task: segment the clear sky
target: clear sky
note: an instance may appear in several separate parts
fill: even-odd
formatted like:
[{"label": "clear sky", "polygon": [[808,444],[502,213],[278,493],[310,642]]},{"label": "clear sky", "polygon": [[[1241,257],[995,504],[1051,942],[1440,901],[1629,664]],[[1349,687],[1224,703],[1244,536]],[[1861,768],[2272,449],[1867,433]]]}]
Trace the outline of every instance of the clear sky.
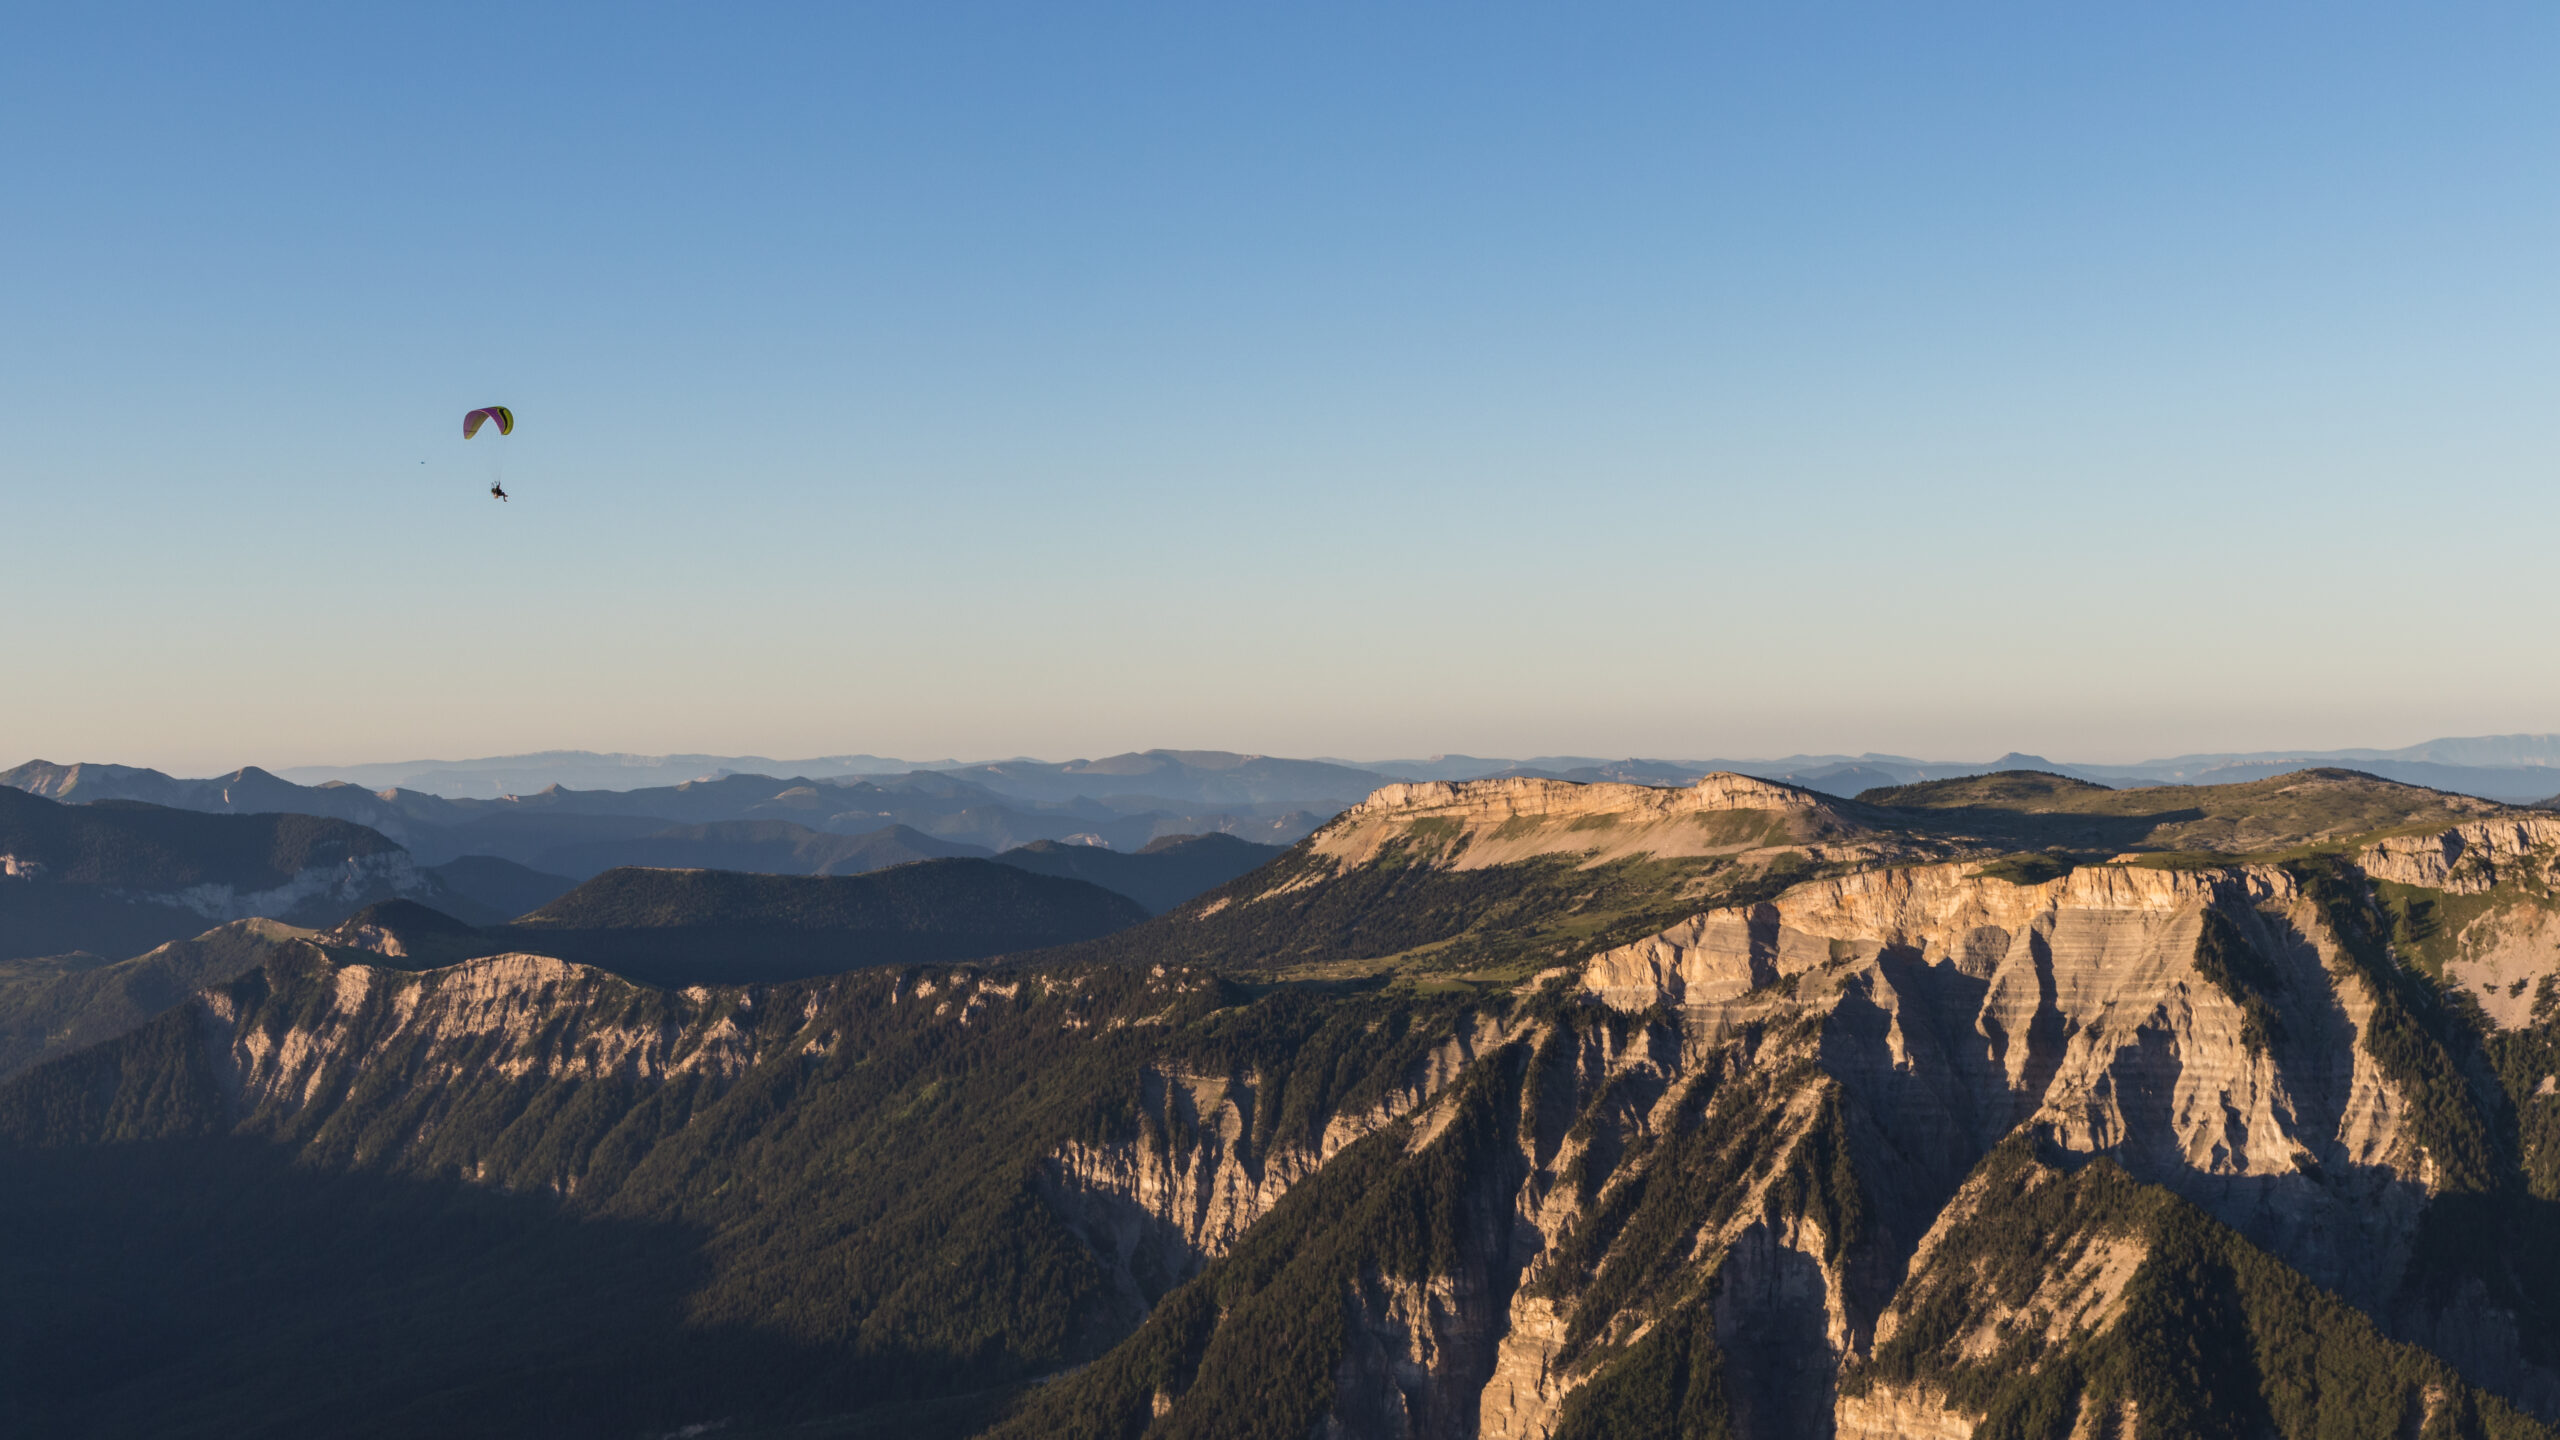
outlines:
[{"label": "clear sky", "polygon": [[[0,755],[216,768],[572,748],[1083,756],[1160,744],[1300,754],[1761,754],[1833,750],[2126,759],[2185,750],[2405,743],[2438,734],[2560,729],[2553,556],[2560,523],[2560,11],[2552,5],[934,4],[55,7],[14,11],[0,58]],[[488,402],[517,409],[500,506],[458,419]]]}]

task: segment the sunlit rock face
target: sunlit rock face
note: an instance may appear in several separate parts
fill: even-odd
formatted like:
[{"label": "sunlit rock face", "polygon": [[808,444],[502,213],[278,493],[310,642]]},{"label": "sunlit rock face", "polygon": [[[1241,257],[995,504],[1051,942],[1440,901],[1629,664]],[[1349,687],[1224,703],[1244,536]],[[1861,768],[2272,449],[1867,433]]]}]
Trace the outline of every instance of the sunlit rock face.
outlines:
[{"label": "sunlit rock face", "polygon": [[[2027,1125],[2069,1151],[2112,1156],[2137,1174],[2172,1186],[2331,1283],[2368,1288],[2389,1271],[2424,1195],[2424,1160],[2400,1124],[2402,1101],[2355,1043],[2372,1007],[2362,983],[2334,966],[2334,941],[2289,874],[2265,866],[2193,871],[2098,865],[2037,885],[1974,877],[1952,865],[1875,871],[1796,887],[1766,905],[1708,914],[1590,961],[1584,985],[1620,1010],[1663,1004],[1708,1012],[1755,995],[1824,1015],[1823,1066],[1884,1118],[1897,1147],[1946,1186],[2012,1127]],[[2283,1035],[2254,1040],[2242,1005],[2197,967],[2207,914],[2217,916],[2281,978]]]}]

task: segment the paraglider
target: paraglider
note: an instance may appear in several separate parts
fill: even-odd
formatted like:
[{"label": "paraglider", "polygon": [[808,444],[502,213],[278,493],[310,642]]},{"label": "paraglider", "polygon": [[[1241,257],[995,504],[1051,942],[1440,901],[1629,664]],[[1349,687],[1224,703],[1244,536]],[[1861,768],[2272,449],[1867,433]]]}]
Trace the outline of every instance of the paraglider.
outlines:
[{"label": "paraglider", "polygon": [[[488,406],[467,412],[463,420],[463,437],[467,441],[476,437],[484,426],[494,422],[498,437],[512,435],[514,420],[511,410],[504,406]],[[509,498],[503,487],[501,474],[503,446],[494,441],[483,444],[489,451],[490,494],[503,502]]]}]

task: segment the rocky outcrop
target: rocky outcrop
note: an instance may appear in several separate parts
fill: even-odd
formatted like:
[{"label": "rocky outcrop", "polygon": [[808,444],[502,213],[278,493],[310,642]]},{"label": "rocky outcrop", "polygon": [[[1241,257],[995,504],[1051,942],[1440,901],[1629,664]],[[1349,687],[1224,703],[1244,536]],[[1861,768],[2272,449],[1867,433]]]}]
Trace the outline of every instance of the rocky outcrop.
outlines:
[{"label": "rocky outcrop", "polygon": [[1879,1387],[1860,1394],[1839,1396],[1832,1417],[1834,1440],[1970,1440],[1976,1431],[1976,1418],[1947,1407],[1943,1398],[1926,1390]]},{"label": "rocky outcrop", "polygon": [[1124,1289],[1150,1302],[1205,1261],[1223,1255],[1295,1185],[1349,1146],[1435,1100],[1481,1054],[1511,1038],[1499,1023],[1486,1019],[1438,1044],[1372,1105],[1326,1116],[1313,1143],[1253,1144],[1255,1114],[1265,1103],[1270,1085],[1261,1074],[1202,1075],[1148,1068],[1141,1076],[1139,1103],[1145,1121],[1134,1138],[1103,1143],[1068,1142],[1046,1160],[1043,1174],[1054,1203],[1117,1270]]},{"label": "rocky outcrop", "polygon": [[1384,785],[1346,812],[1347,816],[1394,814],[1406,816],[1442,815],[1506,819],[1520,816],[1669,815],[1732,810],[1809,811],[1824,808],[1821,799],[1809,790],[1728,772],[1716,772],[1683,789],[1612,782],[1585,783],[1530,777],[1511,777],[1451,782],[1413,782]]},{"label": "rocky outcrop", "polygon": [[293,1026],[280,1031],[263,1023],[265,1010],[234,988],[210,990],[197,1001],[224,1084],[242,1112],[276,1120],[289,1115],[347,1073],[394,1060],[425,1083],[472,1082],[491,1074],[512,1079],[663,1079],[691,1072],[729,1080],[756,1057],[737,1019],[757,1004],[752,991],[673,997],[625,1009],[625,1019],[594,1019],[565,1032],[556,1020],[563,1010],[611,1012],[616,994],[659,998],[605,972],[537,955],[510,952],[420,974],[357,965],[307,967],[308,995]]},{"label": "rocky outcrop", "polygon": [[1705,913],[1652,937],[1593,956],[1584,972],[1584,986],[1620,1010],[1729,1000],[1784,979],[1824,969],[1856,953],[1904,952],[1923,965],[1947,965],[1978,980],[1994,975],[2024,935],[2069,928],[2095,968],[2105,968],[2109,947],[2149,944],[2159,922],[2229,895],[2247,902],[2293,894],[2294,882],[2281,871],[2255,867],[2232,871],[2191,872],[2112,865],[2079,869],[2036,886],[1969,877],[1963,865],[1874,870],[1794,887],[1773,903]]},{"label": "rocky outcrop", "polygon": [[1574,855],[1595,863],[1641,855],[1676,858],[1740,855],[1756,849],[1826,845],[1838,850],[1877,841],[1822,798],[1800,788],[1719,772],[1678,789],[1609,782],[1588,784],[1522,777],[1455,782],[1398,783],[1382,787],[1318,831],[1310,841],[1314,853],[1348,867],[1368,863],[1396,846],[1424,839],[1447,869],[1477,869],[1550,855]]},{"label": "rocky outcrop", "polygon": [[2535,897],[2518,896],[2503,904],[2489,903],[2454,934],[2442,967],[2445,984],[2476,1010],[2492,1030],[2514,1031],[2527,1027],[2555,999],[2555,977],[2560,977],[2560,908]]},{"label": "rocky outcrop", "polygon": [[332,943],[382,956],[387,959],[409,959],[408,947],[397,932],[387,925],[351,922],[332,928],[327,937]]},{"label": "rocky outcrop", "polygon": [[2364,848],[2357,856],[2358,867],[2375,880],[2427,888],[2459,895],[2482,894],[2504,884],[2537,879],[2547,884],[2560,857],[2560,817],[2513,815],[2474,822],[2441,832],[2384,838]]},{"label": "rocky outcrop", "polygon": [[2555,903],[2554,886],[2560,879],[2560,819],[2508,815],[2435,833],[2385,838],[2359,852],[2358,865],[2373,879],[2414,892],[2401,898],[2411,906],[2421,954],[2433,957],[2443,982],[2494,1031],[2514,1031],[2533,1024],[2538,1010],[2550,1003],[2560,971],[2560,903]]}]

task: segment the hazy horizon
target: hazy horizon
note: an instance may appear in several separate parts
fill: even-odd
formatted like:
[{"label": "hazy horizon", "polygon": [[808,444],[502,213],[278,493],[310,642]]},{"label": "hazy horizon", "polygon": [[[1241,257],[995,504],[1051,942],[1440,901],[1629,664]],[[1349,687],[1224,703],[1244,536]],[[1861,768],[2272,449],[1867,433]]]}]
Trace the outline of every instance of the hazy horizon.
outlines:
[{"label": "hazy horizon", "polygon": [[648,751],[559,746],[504,752],[374,756],[358,759],[248,759],[192,768],[118,755],[0,754],[0,766],[39,760],[59,764],[104,763],[159,769],[179,778],[207,778],[252,766],[282,775],[414,765],[467,765],[575,754],[632,761],[634,771],[646,771],[648,762],[699,759],[718,761],[765,759],[783,765],[858,757],[938,768],[1015,762],[1059,764],[1162,750],[1237,754],[1365,767],[1457,757],[1526,761],[1549,759],[1770,763],[1794,760],[1897,760],[1931,764],[1977,764],[2019,754],[2064,764],[2127,768],[2188,758],[2315,756],[2341,751],[2392,751],[2446,741],[2554,738],[2543,731],[2473,736],[2430,735],[2396,745],[2275,746],[2153,751],[2131,756],[2095,755],[2011,745],[1975,753],[1928,753],[1875,748],[1754,752],[1700,749],[1644,752],[1565,748],[1541,750],[1419,749],[1363,755],[1323,751],[1284,752],[1225,746],[1123,745],[1074,753],[1015,751],[957,754],[926,749],[904,754],[876,747],[838,746],[805,751],[750,747]]}]

